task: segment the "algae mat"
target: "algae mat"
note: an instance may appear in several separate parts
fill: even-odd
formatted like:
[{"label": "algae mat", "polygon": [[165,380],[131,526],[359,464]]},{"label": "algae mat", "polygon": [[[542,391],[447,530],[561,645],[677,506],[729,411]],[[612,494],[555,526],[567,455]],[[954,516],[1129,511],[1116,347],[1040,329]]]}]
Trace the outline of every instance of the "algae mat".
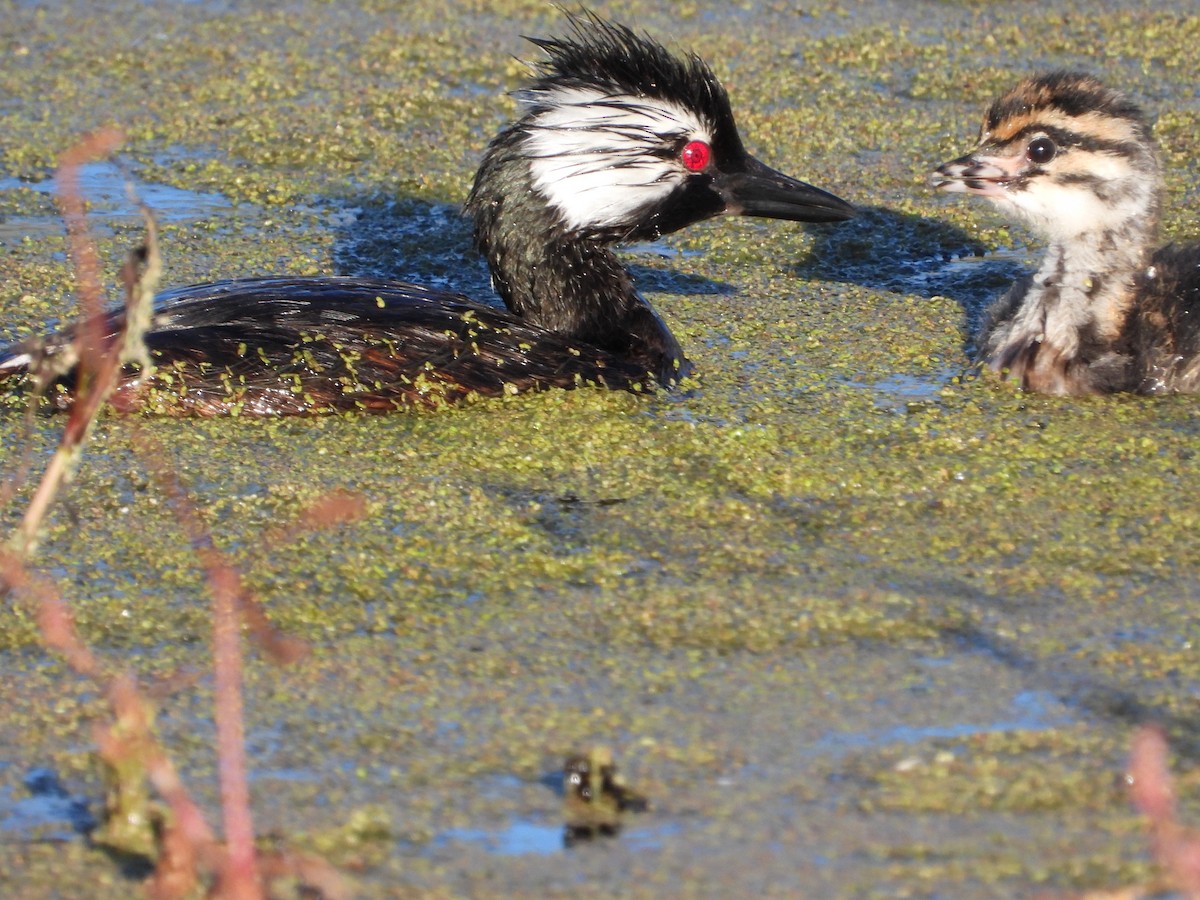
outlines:
[{"label": "algae mat", "polygon": [[[1008,896],[1146,881],[1152,868],[1120,779],[1132,728],[1145,719],[1165,723],[1183,770],[1197,766],[1196,479],[1196,399],[1031,398],[968,373],[967,344],[979,309],[1037,256],[1027,237],[982,208],[931,194],[927,170],[970,145],[986,101],[1030,68],[1084,67],[1129,90],[1154,114],[1168,169],[1166,231],[1194,236],[1200,153],[1194,54],[1200,25],[1190,5],[967,3],[663,4],[628,1],[600,10],[707,57],[729,88],[747,143],[759,158],[860,204],[860,219],[832,229],[747,221],[710,223],[625,255],[641,286],[685,345],[699,373],[674,394],[547,393],[426,414],[278,422],[140,422],[168,451],[208,523],[281,626],[314,644],[312,657],[290,670],[251,666],[247,715],[258,830],[336,861],[371,895]],[[528,35],[554,32],[562,13],[541,3],[299,3],[249,12],[227,3],[4,3],[0,30],[0,336],[22,336],[73,307],[64,239],[46,183],[57,155],[87,129],[117,121],[129,135],[119,170],[87,170],[96,239],[111,272],[140,229],[120,186],[127,177],[161,213],[166,285],[267,272],[389,274],[485,296],[488,282],[457,211],[486,138],[511,114]],[[207,595],[193,555],[132,451],[130,423],[108,417],[44,542],[40,563],[69,596],[90,641],[145,676],[206,666]],[[87,723],[97,700],[38,647],[30,621],[8,609],[0,629],[0,875],[10,896],[127,896],[126,873],[74,834],[66,798],[32,797],[24,779],[39,766],[53,769],[69,798],[99,797]],[[616,839],[564,849],[554,773],[570,753],[599,743],[613,748],[624,774],[651,802]],[[209,679],[164,700],[159,727],[190,785],[215,808]],[[264,549],[259,534],[332,488],[352,488],[369,501],[363,521]],[[15,458],[21,414],[2,412],[4,459]],[[61,420],[42,417],[31,436],[38,453],[53,446]]]}]

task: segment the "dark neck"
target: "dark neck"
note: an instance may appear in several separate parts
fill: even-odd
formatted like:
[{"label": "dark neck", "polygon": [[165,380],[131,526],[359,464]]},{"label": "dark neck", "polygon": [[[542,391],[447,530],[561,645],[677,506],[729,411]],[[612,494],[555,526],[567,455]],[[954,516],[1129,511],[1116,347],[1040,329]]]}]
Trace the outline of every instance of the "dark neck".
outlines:
[{"label": "dark neck", "polygon": [[494,287],[510,310],[528,323],[605,350],[645,366],[663,385],[679,380],[687,364],[674,336],[646,301],[637,292],[631,277],[604,240],[567,231],[531,188],[526,162],[494,146],[479,172],[465,210],[474,218],[476,246],[488,261]]}]

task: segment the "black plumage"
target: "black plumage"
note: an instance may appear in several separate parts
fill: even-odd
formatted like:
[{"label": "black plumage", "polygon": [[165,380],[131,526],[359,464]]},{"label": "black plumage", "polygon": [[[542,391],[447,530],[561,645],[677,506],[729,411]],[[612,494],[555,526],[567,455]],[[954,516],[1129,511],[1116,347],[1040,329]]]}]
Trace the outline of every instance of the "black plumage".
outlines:
[{"label": "black plumage", "polygon": [[[569,37],[533,41],[548,55],[523,93],[523,114],[489,144],[465,208],[506,310],[415,285],[361,278],[265,278],[197,285],[161,294],[147,342],[156,369],[148,379],[131,370],[116,392],[117,407],[180,415],[283,415],[345,410],[378,411],[459,401],[467,397],[594,384],[615,389],[643,390],[674,385],[691,366],[667,326],[636,290],[632,278],[610,248],[615,242],[656,237],[718,214],[755,215],[801,221],[834,221],[851,216],[852,208],[834,196],[775,172],[745,153],[725,91],[698,56],[677,57],[649,38],[586,13],[569,17]],[[73,335],[70,329],[0,351],[0,380],[24,376],[39,357],[59,353]],[[60,408],[72,404],[74,385],[70,372],[50,387],[51,401]],[[122,330],[122,313],[111,313],[105,324],[110,335]]]},{"label": "black plumage", "polygon": [[[464,297],[386,280],[358,278],[262,278],[211,283],[165,292],[146,342],[157,367],[150,386],[132,377],[121,382],[113,399],[116,407],[177,415],[299,415],[322,411],[383,412],[405,407],[434,407],[474,396],[487,397],[538,387],[574,388],[588,383],[614,389],[650,389],[646,365],[529,325],[498,308],[475,303]],[[68,373],[49,389],[47,396],[55,407],[67,409],[73,401],[74,377]],[[124,316],[115,312],[106,319],[104,336],[110,340],[118,335]],[[70,328],[58,334],[66,341],[74,334]]]}]

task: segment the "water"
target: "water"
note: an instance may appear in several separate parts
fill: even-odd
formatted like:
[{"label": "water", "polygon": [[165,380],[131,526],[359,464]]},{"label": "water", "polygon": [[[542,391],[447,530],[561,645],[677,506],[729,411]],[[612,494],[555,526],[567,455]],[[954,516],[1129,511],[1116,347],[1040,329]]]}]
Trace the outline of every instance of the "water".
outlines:
[{"label": "water", "polygon": [[869,391],[876,395],[875,403],[877,407],[899,413],[909,413],[919,410],[936,401],[943,390],[964,376],[963,369],[956,367],[946,367],[926,375],[896,374],[874,382],[847,381],[846,384]]},{"label": "water", "polygon": [[833,732],[819,739],[808,749],[814,754],[837,753],[868,748],[878,748],[901,744],[917,744],[934,739],[960,739],[975,735],[1013,731],[1045,730],[1071,724],[1077,719],[1056,696],[1041,690],[1020,691],[1013,697],[1008,711],[1000,718],[987,721],[969,721],[929,724],[899,724],[880,729],[857,732]]},{"label": "water", "polygon": [[[473,828],[450,829],[438,835],[431,845],[431,849],[441,850],[459,843],[478,845],[489,853],[501,856],[546,856],[575,851],[581,852],[591,841],[577,843],[572,847],[565,847],[562,824],[543,824],[533,821],[517,820],[500,829],[492,830]],[[651,827],[623,827],[617,836],[610,838],[596,838],[594,842],[601,843],[608,840],[619,841],[624,850],[636,852],[651,852],[661,847],[664,839],[677,836],[683,827],[675,822]]]},{"label": "water", "polygon": [[[160,222],[187,222],[229,209],[229,200],[216,193],[209,193],[138,180],[123,168],[107,162],[91,162],[79,167],[79,190],[88,204],[89,217],[116,222],[139,222],[143,219],[136,200],[148,205]],[[58,183],[53,178],[42,181],[24,181],[14,178],[0,178],[0,191],[17,191],[21,188],[48,196],[58,196]],[[0,239],[10,240],[23,234],[22,229],[39,220],[18,217],[0,221]]]},{"label": "water", "polygon": [[85,798],[71,796],[50,768],[39,767],[28,771],[22,782],[27,793],[23,796],[11,789],[0,787],[0,834],[27,838],[36,834],[40,840],[53,841],[71,840],[95,827],[96,821]]},{"label": "water", "polygon": [[[248,654],[247,733],[257,827],[285,843],[327,848],[379,893],[546,895],[1007,896],[1114,886],[1146,868],[1146,849],[1118,786],[1131,727],[1150,718],[1167,723],[1181,770],[1195,769],[1198,691],[1194,399],[1043,398],[956,380],[965,364],[963,317],[998,295],[1038,254],[1019,229],[1001,232],[986,210],[930,193],[925,172],[972,142],[985,103],[1020,69],[1086,63],[1152,102],[1169,155],[1173,214],[1194,234],[1196,94],[1180,3],[1105,15],[1112,3],[851,3],[739,7],[735,29],[704,5],[622,4],[630,24],[704,53],[727,84],[748,146],[766,163],[848,196],[863,214],[840,227],[715,221],[624,255],[702,373],[685,391],[650,401],[583,391],[491,403],[437,414],[279,423],[138,421],[161,444],[275,622],[313,642],[311,657],[283,672]],[[287,194],[298,158],[328,192],[302,199],[324,212],[286,230],[264,226],[282,210],[238,207],[245,224],[216,239],[182,228],[178,259],[271,272],[303,260],[331,271],[395,275],[484,297],[492,293],[458,208],[479,152],[511,105],[437,80],[482,59],[491,78],[516,86],[511,54],[537,55],[518,35],[555,32],[562,16],[549,5],[512,11],[461,5],[289,3],[286,7],[105,2],[11,6],[13,36],[29,51],[5,83],[6,159],[39,142],[38,122],[88,123],[95,107],[134,123],[152,115],[163,151],[231,161]],[[156,728],[211,822],[217,824],[205,583],[161,492],[140,470],[129,422],[104,419],[38,557],[112,668],[197,673],[198,684],[160,695]],[[30,617],[5,611],[0,680],[0,878],[31,879],[31,896],[71,871],[98,885],[112,863],[79,854],[37,865],[20,841],[75,840],[104,789],[86,770],[95,702],[36,648]],[[560,796],[536,779],[583,745],[605,742],[653,805],[612,839],[563,850]],[[48,285],[40,266],[62,248],[50,181],[28,183],[0,179],[8,217],[0,225],[6,278]],[[1037,802],[1013,811],[983,791],[966,811],[932,766],[903,772],[914,790],[882,798],[879,787],[903,761],[940,755],[971,762],[1003,788],[1023,780]],[[371,507],[365,519],[277,547],[259,537],[329,488],[364,492]],[[139,226],[121,168],[98,164],[84,168],[84,190],[100,228]],[[225,216],[225,197],[153,183],[132,169],[137,193],[167,223]],[[365,852],[325,837],[374,806],[392,823]],[[770,349],[777,323],[803,312],[803,332],[837,345],[784,358]],[[195,95],[184,116],[122,89],[142,78]],[[35,441],[55,440],[62,418],[38,417]],[[64,779],[25,776],[54,760]],[[88,32],[61,27],[67,9]],[[55,77],[82,93],[43,89]],[[731,325],[747,346],[722,345]]]}]

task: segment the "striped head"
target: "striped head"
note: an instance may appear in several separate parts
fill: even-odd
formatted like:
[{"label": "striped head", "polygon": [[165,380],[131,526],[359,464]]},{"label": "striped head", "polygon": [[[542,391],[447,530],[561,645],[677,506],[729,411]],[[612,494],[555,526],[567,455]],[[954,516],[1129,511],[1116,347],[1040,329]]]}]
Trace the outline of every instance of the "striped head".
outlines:
[{"label": "striped head", "polygon": [[[492,244],[498,227],[522,228],[528,235],[544,211],[560,234],[603,241],[651,239],[701,220],[723,214],[753,215],[802,221],[835,221],[851,217],[852,207],[832,195],[770,169],[749,155],[742,144],[726,91],[704,61],[694,55],[678,57],[651,39],[589,13],[568,16],[571,33],[563,38],[531,39],[546,54],[528,87],[518,93],[522,116],[490,143],[467,205],[482,245]],[[529,195],[542,209],[524,208],[518,195]]]},{"label": "striped head", "polygon": [[1086,73],[1057,72],[1026,79],[993,103],[985,116],[977,147],[969,154],[941,165],[933,175],[934,186],[945,191],[970,193],[987,198],[1002,210],[1021,219],[1051,240],[1071,240],[1090,233],[1113,232],[1132,226],[1147,232],[1157,227],[1160,166],[1157,151],[1141,109],[1127,98]]}]

